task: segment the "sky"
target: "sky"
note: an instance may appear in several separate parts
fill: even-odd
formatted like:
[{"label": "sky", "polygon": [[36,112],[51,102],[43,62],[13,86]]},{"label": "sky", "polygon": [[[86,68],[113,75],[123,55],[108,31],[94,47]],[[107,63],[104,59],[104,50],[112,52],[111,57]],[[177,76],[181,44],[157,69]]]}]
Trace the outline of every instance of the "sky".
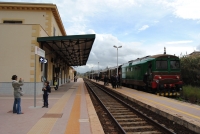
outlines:
[{"label": "sky", "polygon": [[[84,66],[74,67],[77,72],[84,73],[93,70],[104,69],[107,67],[112,67],[117,66],[117,49],[112,46],[123,46],[118,49],[118,65],[122,64],[134,59],[150,55],[163,54],[165,46],[167,54],[172,54],[177,56],[190,54],[195,51],[200,51],[200,0],[32,0],[31,3],[51,3],[56,4],[64,26],[67,35],[92,34],[97,34],[90,54],[86,65]],[[4,0],[4,2],[31,2],[28,0],[16,0],[8,1]]]}]

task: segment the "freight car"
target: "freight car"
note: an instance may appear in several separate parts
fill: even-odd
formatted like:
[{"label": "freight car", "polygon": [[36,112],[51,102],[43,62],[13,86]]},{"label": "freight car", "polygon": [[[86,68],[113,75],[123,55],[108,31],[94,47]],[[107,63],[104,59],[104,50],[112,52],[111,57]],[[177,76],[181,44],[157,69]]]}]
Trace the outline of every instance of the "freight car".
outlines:
[{"label": "freight car", "polygon": [[181,81],[180,62],[179,57],[172,55],[164,54],[160,54],[158,55],[148,56],[136,59],[122,65],[121,68],[122,69],[121,78],[122,85],[126,86],[130,86],[135,88],[153,92],[164,96],[179,95],[180,91],[182,90],[182,86],[183,82]]}]

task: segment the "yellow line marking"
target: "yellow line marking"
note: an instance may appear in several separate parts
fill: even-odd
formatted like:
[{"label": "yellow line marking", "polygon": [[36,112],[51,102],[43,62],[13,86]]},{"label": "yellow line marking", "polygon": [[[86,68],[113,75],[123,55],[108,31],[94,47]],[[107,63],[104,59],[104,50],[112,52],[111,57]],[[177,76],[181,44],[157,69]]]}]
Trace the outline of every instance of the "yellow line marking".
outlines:
[{"label": "yellow line marking", "polygon": [[[177,104],[178,104],[192,108],[199,110],[200,110],[200,108],[191,106],[188,105],[190,104],[184,104],[184,102],[178,101],[180,102],[176,102],[179,100],[172,100],[164,98],[161,99],[165,100],[169,102],[173,102]],[[197,106],[198,106],[198,105],[197,104]]]},{"label": "yellow line marking", "polygon": [[68,92],[67,92],[58,100],[56,104],[54,104],[54,106],[46,113],[62,113],[63,110],[66,104],[74,90],[68,90]]},{"label": "yellow line marking", "polygon": [[[182,113],[189,116],[199,119],[200,119],[200,117],[190,114],[186,112],[184,112],[182,111],[168,106],[154,101],[141,97],[133,94],[131,94],[131,96],[130,95],[130,92],[125,91],[121,91],[121,92],[125,92],[127,93],[123,93],[128,96],[129,96],[129,97],[135,96],[136,97],[140,98],[149,102],[153,102],[152,103],[160,105],[165,107],[171,109],[180,113]],[[128,93],[129,93],[129,94],[125,94]],[[120,91],[119,91],[119,92],[120,92]]]},{"label": "yellow line marking", "polygon": [[79,123],[80,115],[80,107],[81,97],[80,95],[81,91],[81,87],[80,85],[76,94],[75,100],[71,111],[70,117],[67,124],[65,132],[65,134],[79,134],[80,132],[80,121]]},{"label": "yellow line marking", "polygon": [[[177,100],[170,99],[166,97],[162,97],[159,99],[165,100],[169,102],[173,102],[177,104],[189,107],[195,109],[200,110],[200,108],[197,104],[196,106],[198,107],[190,106],[189,102],[188,104],[183,104],[185,103]],[[149,95],[155,95],[153,94],[147,94],[147,95],[151,96]],[[159,94],[156,95],[161,96]],[[141,92],[142,92],[142,91],[141,90]]]},{"label": "yellow line marking", "polygon": [[[41,118],[30,130],[28,133],[29,134],[49,134],[52,129],[58,118]],[[47,113],[58,113],[56,114],[62,113],[63,110],[70,97],[74,90],[68,90],[53,106]]]}]

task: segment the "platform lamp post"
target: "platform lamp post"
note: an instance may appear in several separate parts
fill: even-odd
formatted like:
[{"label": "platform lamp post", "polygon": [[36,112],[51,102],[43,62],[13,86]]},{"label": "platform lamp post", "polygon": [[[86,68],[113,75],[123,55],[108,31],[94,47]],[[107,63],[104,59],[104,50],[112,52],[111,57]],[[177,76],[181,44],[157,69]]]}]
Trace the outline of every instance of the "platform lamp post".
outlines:
[{"label": "platform lamp post", "polygon": [[98,78],[99,76],[99,61],[98,63]]},{"label": "platform lamp post", "polygon": [[114,45],[114,46],[112,47],[117,48],[117,77],[118,75],[118,48],[121,48],[123,46],[118,46],[118,47]]},{"label": "platform lamp post", "polygon": [[92,80],[93,78],[93,66],[92,68]]},{"label": "platform lamp post", "polygon": [[98,64],[98,76],[97,80],[99,83],[99,61]]}]

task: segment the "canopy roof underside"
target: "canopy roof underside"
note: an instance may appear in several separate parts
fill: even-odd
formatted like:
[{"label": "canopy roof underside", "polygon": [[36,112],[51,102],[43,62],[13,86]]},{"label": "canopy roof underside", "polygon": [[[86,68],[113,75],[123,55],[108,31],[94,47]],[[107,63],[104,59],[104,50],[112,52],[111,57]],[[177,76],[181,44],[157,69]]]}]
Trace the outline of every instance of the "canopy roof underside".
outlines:
[{"label": "canopy roof underside", "polygon": [[[62,36],[44,37],[38,37],[37,40],[40,44],[42,49],[44,47],[45,47],[49,49],[52,52],[49,54],[55,54],[56,56],[56,61],[62,61],[62,63],[66,64],[69,66],[77,66],[86,65],[91,49],[95,39],[95,34],[88,34],[86,35],[78,35]],[[44,54],[47,55],[48,55],[48,53]]]}]

